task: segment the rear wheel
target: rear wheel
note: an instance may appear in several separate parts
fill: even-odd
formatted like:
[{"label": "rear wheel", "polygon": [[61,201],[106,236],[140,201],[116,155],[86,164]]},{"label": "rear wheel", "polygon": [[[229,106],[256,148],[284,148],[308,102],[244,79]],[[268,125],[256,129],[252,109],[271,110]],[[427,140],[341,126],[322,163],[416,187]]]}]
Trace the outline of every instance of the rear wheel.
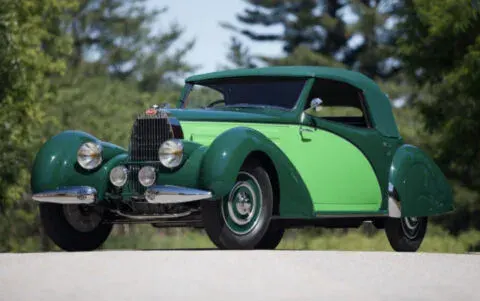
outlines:
[{"label": "rear wheel", "polygon": [[104,212],[100,207],[72,204],[66,205],[50,203],[40,203],[40,217],[45,231],[55,244],[64,250],[69,251],[87,251],[94,250],[101,246],[108,237],[112,229],[112,224],[107,224],[103,223],[104,219]]},{"label": "rear wheel", "polygon": [[426,232],[428,220],[427,217],[403,217],[401,218],[388,218],[385,222],[385,231],[390,244],[395,251],[404,252],[414,252],[418,250],[424,238]]},{"label": "rear wheel", "polygon": [[220,200],[215,201],[207,200],[202,202],[202,212],[205,229],[211,240],[219,249],[253,249],[260,245],[269,228],[273,209],[273,195],[272,186],[268,174],[264,168],[254,162],[244,165],[238,175],[237,180],[231,191],[227,196]]}]

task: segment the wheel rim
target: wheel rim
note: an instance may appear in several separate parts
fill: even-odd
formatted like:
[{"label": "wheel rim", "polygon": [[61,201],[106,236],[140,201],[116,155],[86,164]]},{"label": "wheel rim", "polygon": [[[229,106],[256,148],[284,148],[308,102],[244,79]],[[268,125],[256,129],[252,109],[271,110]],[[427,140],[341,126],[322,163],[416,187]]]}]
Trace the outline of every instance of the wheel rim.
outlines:
[{"label": "wheel rim", "polygon": [[420,220],[416,217],[405,217],[401,219],[401,223],[402,229],[406,237],[410,239],[414,239],[418,236],[420,227]]},{"label": "wheel rim", "polygon": [[63,209],[65,217],[68,223],[76,230],[80,232],[90,232],[98,227],[102,220],[102,212],[100,208],[95,208],[91,206],[72,204],[63,205]]},{"label": "wheel rim", "polygon": [[239,235],[244,235],[252,231],[258,222],[262,206],[262,195],[260,186],[257,180],[251,174],[244,172],[240,172],[236,183],[227,197],[223,199],[221,209],[223,218],[226,225],[231,231]]}]

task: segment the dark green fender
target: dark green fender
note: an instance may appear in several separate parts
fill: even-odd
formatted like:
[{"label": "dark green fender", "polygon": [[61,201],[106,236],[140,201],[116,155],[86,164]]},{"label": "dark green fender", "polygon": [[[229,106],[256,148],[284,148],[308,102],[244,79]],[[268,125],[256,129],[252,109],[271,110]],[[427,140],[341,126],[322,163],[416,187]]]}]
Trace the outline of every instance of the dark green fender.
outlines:
[{"label": "dark green fender", "polygon": [[453,194],[449,184],[439,167],[420,149],[411,145],[405,144],[396,150],[392,163],[389,176],[389,181],[397,192],[400,203],[402,216],[429,216],[441,214],[453,210]]},{"label": "dark green fender", "polygon": [[[48,140],[42,147],[36,156],[32,170],[31,182],[32,192],[36,193],[48,190],[53,190],[63,186],[90,186],[95,188],[98,194],[97,199],[102,201],[108,185],[109,173],[112,168],[124,161],[127,157],[126,150],[113,144],[101,141],[89,134],[79,131],[65,131]],[[77,151],[81,144],[91,141],[101,144],[103,148],[103,162],[99,167],[91,171],[86,171],[79,166],[76,159]]]},{"label": "dark green fender", "polygon": [[280,203],[280,214],[285,217],[306,217],[311,218],[313,215],[313,206],[309,192],[298,172],[284,153],[269,139],[261,133],[253,129],[246,127],[235,127],[224,132],[215,139],[209,147],[204,156],[201,166],[200,177],[203,187],[213,192],[215,196],[226,196],[234,185],[236,178],[241,167],[247,157],[254,152],[261,152],[267,155],[272,162],[278,175]]}]

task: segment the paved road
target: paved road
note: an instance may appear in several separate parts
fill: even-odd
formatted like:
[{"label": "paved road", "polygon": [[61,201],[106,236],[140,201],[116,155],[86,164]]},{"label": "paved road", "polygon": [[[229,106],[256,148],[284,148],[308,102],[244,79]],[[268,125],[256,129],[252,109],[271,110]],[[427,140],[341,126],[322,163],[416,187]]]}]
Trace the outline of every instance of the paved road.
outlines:
[{"label": "paved road", "polygon": [[81,300],[92,301],[106,300],[113,301],[129,300],[142,301],[150,300],[161,301],[188,300],[250,301],[283,300],[314,301],[355,300],[381,301],[440,300],[457,301],[480,300],[480,255],[412,254],[373,252],[278,251],[111,251],[78,253],[0,254],[0,300],[71,301]]}]

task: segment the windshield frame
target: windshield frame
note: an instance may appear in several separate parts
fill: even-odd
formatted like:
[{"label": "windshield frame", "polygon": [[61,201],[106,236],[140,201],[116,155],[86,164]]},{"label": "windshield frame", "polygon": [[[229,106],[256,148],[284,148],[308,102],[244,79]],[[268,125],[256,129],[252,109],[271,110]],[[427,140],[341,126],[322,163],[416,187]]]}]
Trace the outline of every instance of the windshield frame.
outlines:
[{"label": "windshield frame", "polygon": [[302,84],[298,91],[298,95],[291,108],[281,107],[283,106],[267,105],[259,105],[244,103],[246,104],[237,104],[227,105],[219,107],[207,108],[202,108],[206,110],[213,109],[225,109],[232,108],[230,109],[241,108],[266,109],[279,110],[287,112],[291,112],[297,110],[299,103],[302,98],[303,91],[304,91],[309,80],[309,77],[276,76],[272,80],[272,77],[252,77],[238,77],[224,78],[212,79],[203,81],[195,82],[186,82],[181,94],[178,105],[178,108],[183,109],[190,109],[185,107],[186,101],[191,93],[195,86],[199,86],[215,90],[223,94],[222,92],[217,90],[212,87],[208,86],[208,84],[220,83],[226,81],[232,81],[246,79],[258,79],[259,81],[263,79],[267,82],[275,82],[275,80],[282,81],[290,79],[290,80],[302,82]]}]

